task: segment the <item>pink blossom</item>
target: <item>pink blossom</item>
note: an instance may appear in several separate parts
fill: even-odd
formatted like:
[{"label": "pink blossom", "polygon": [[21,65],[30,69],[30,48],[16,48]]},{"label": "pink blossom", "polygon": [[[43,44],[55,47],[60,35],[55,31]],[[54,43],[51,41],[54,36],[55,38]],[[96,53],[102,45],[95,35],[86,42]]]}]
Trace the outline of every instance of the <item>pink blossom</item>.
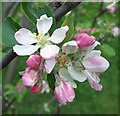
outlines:
[{"label": "pink blossom", "polygon": [[91,28],[88,28],[88,32],[90,32]]},{"label": "pink blossom", "polygon": [[64,81],[61,81],[58,86],[55,87],[54,93],[57,100],[62,104],[66,105],[66,102],[72,102],[75,97],[75,95],[74,90],[70,84]]},{"label": "pink blossom", "polygon": [[47,82],[43,80],[43,90],[47,93],[51,92],[50,91],[50,90],[49,86]]},{"label": "pink blossom", "polygon": [[30,69],[32,70],[28,70],[28,67],[27,69],[24,74],[23,73],[22,80],[23,84],[27,87],[33,87],[36,83],[38,79],[39,73],[38,71],[34,70]]},{"label": "pink blossom", "polygon": [[32,93],[36,93],[40,92],[43,88],[42,82],[40,81],[38,81],[34,86],[30,88],[30,89]]},{"label": "pink blossom", "polygon": [[94,44],[95,42],[95,37],[91,36],[87,35],[89,34],[83,33],[81,33],[77,36],[76,36],[74,40],[76,41],[79,48],[82,47],[86,47]]},{"label": "pink blossom", "polygon": [[37,55],[31,55],[26,62],[27,65],[32,69],[37,70],[40,62],[41,60],[41,56]]}]

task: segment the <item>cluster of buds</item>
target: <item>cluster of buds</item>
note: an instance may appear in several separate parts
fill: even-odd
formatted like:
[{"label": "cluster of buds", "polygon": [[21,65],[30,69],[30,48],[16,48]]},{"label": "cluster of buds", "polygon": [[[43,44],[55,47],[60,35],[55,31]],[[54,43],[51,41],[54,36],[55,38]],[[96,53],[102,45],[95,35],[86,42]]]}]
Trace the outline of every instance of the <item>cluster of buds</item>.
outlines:
[{"label": "cluster of buds", "polygon": [[97,32],[97,28],[93,28],[92,31],[91,28],[85,29],[82,30],[79,26],[77,29],[78,32],[83,33],[89,33],[91,31],[91,33]]},{"label": "cluster of buds", "polygon": [[[39,34],[37,35],[32,33],[28,30],[24,28],[21,29],[17,32],[15,34],[16,41],[17,41],[23,45],[15,45],[13,48],[16,53],[21,56],[27,55],[31,56],[27,59],[26,63],[28,67],[26,68],[24,73],[22,77],[23,84],[27,87],[30,87],[31,92],[36,93],[46,91],[48,94],[50,90],[46,78],[44,78],[43,74],[46,73],[48,74],[53,73],[53,74],[55,78],[55,86],[54,93],[57,100],[62,104],[66,105],[66,102],[72,102],[75,97],[75,96],[74,88],[78,88],[74,80],[81,82],[88,80],[92,88],[93,88],[98,91],[102,91],[102,85],[98,83],[100,82],[99,76],[97,75],[105,71],[109,67],[109,63],[106,59],[101,56],[101,51],[99,50],[94,50],[95,47],[100,44],[93,36],[89,36],[86,32],[83,32],[76,36],[74,39],[63,44],[61,48],[60,49],[58,45],[55,44],[58,44],[62,42],[65,38],[66,36],[66,32],[70,29],[67,25],[58,29],[56,29],[50,38],[48,35],[44,35],[48,32],[52,24],[52,17],[47,18],[47,15],[42,15],[37,21],[37,29]],[[38,50],[37,54],[33,54],[33,53]]]}]

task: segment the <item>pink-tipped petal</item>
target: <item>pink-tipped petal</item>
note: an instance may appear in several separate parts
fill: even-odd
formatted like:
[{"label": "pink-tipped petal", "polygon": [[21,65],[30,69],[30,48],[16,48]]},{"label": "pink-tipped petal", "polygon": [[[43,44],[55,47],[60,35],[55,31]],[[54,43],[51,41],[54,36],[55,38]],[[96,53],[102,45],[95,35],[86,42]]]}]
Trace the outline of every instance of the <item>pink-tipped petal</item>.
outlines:
[{"label": "pink-tipped petal", "polygon": [[61,104],[66,105],[67,100],[63,97],[62,92],[63,94],[61,87],[59,86],[55,88],[54,93],[54,94],[56,98]]},{"label": "pink-tipped petal", "polygon": [[103,72],[107,70],[109,66],[109,62],[104,58],[100,56],[93,56],[91,57],[86,59],[82,62],[85,68],[88,70],[95,72]]},{"label": "pink-tipped petal", "polygon": [[76,36],[74,40],[76,41],[79,48],[84,47],[90,46],[94,44],[95,42],[95,37],[91,36],[87,35],[89,34],[83,33],[81,33],[77,36]]},{"label": "pink-tipped petal", "polygon": [[29,87],[33,87],[37,81],[39,74],[40,73],[34,70],[30,70],[30,71],[25,72],[23,76],[22,77],[22,81],[25,86]]},{"label": "pink-tipped petal", "polygon": [[92,88],[93,88],[97,91],[101,91],[102,89],[102,85],[95,82],[91,79],[88,79],[89,82]]},{"label": "pink-tipped petal", "polygon": [[40,50],[40,54],[44,59],[49,60],[53,59],[54,58],[58,55],[60,48],[58,46],[54,45],[46,45],[46,47],[44,47],[44,48]]},{"label": "pink-tipped petal", "polygon": [[41,60],[41,56],[37,55],[31,55],[26,62],[27,65],[32,69],[37,70],[40,62]]},{"label": "pink-tipped petal", "polygon": [[32,34],[32,32],[27,29],[23,28],[21,29],[15,33],[15,37],[16,41],[20,43],[21,44],[25,45],[29,45],[37,42],[37,40],[33,38],[36,36]]},{"label": "pink-tipped petal", "polygon": [[30,88],[30,89],[32,93],[37,93],[41,91],[43,87],[43,86],[41,82],[37,82],[34,86]]}]

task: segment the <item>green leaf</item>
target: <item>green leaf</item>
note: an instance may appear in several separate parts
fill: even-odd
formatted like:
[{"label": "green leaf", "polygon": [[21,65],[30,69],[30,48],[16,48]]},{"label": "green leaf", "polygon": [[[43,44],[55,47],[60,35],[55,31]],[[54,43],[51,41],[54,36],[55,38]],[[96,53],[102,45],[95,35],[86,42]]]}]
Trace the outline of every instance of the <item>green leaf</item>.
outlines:
[{"label": "green leaf", "polygon": [[50,7],[46,6],[48,7],[40,8],[35,9],[33,6],[32,8],[32,5],[34,3],[29,2],[23,2],[21,3],[22,7],[22,8],[24,12],[30,21],[35,25],[36,25],[37,21],[37,19],[41,18],[39,17],[45,14],[49,17],[53,17],[53,23],[52,28],[51,26],[52,31],[50,31],[50,35],[53,31],[53,27],[56,25],[54,25],[55,23],[55,19],[52,11]]},{"label": "green leaf", "polygon": [[99,48],[103,53],[104,54],[110,57],[115,56],[115,51],[112,47],[107,44],[106,44],[99,46]]},{"label": "green leaf", "polygon": [[93,36],[97,39],[96,40],[100,37],[101,32],[99,31],[97,32],[95,32],[91,35]]},{"label": "green leaf", "polygon": [[73,19],[73,15],[70,11],[69,15],[68,13],[67,16],[63,24],[62,25],[62,26],[66,26],[66,24],[69,28],[69,29],[66,34],[66,36],[62,43],[59,45],[62,46],[65,42],[69,42],[67,41],[71,40],[72,34],[73,36],[74,30]]},{"label": "green leaf", "polygon": [[2,25],[2,44],[4,44],[6,46],[11,47],[17,44],[18,44],[16,40],[15,39],[14,35],[16,31],[18,31],[21,27],[19,24],[14,21],[12,17],[8,17],[8,19],[7,17]]},{"label": "green leaf", "polygon": [[47,80],[50,88],[54,91],[55,87],[55,80],[53,72],[52,71],[49,75],[48,73]]}]

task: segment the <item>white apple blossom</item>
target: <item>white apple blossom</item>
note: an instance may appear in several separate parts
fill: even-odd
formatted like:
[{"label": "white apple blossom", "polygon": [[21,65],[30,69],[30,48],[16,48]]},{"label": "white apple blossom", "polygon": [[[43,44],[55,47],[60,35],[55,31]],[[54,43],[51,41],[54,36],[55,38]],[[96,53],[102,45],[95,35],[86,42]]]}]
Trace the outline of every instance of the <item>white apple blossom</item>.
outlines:
[{"label": "white apple blossom", "polygon": [[64,68],[61,68],[59,72],[59,75],[61,75],[61,78],[65,79],[70,83],[71,83],[72,86],[75,87],[75,84],[73,80],[76,80],[80,82],[84,82],[87,78],[92,88],[94,88],[96,90],[100,91],[102,89],[102,85],[99,84],[100,80],[98,76],[97,77],[97,73],[100,73],[106,71],[109,66],[109,62],[104,58],[100,56],[101,54],[100,50],[93,50],[95,46],[98,44],[98,41],[96,45],[96,42],[95,43],[92,47],[90,45],[90,48],[87,48],[89,52],[90,53],[86,52],[88,53],[83,57],[76,61],[72,61],[68,63],[71,65],[68,66],[68,70]]},{"label": "white apple blossom", "polygon": [[56,44],[61,43],[64,39],[66,36],[66,32],[68,31],[69,27],[67,26],[65,26],[55,30],[51,36],[52,37],[49,37],[45,35],[49,30],[51,27],[53,21],[52,17],[50,17],[48,18],[46,14],[42,15],[39,20],[38,18],[37,20],[37,25],[38,35],[35,34],[37,33],[33,33],[27,29],[23,28],[16,32],[15,34],[15,38],[18,43],[23,44],[21,45],[15,45],[13,48],[13,49],[16,54],[21,56],[30,55],[32,54],[40,48],[41,48],[40,50],[40,54],[43,58],[48,60],[52,59],[57,55],[59,51],[59,47],[56,45],[52,45],[51,41],[52,42]]}]

